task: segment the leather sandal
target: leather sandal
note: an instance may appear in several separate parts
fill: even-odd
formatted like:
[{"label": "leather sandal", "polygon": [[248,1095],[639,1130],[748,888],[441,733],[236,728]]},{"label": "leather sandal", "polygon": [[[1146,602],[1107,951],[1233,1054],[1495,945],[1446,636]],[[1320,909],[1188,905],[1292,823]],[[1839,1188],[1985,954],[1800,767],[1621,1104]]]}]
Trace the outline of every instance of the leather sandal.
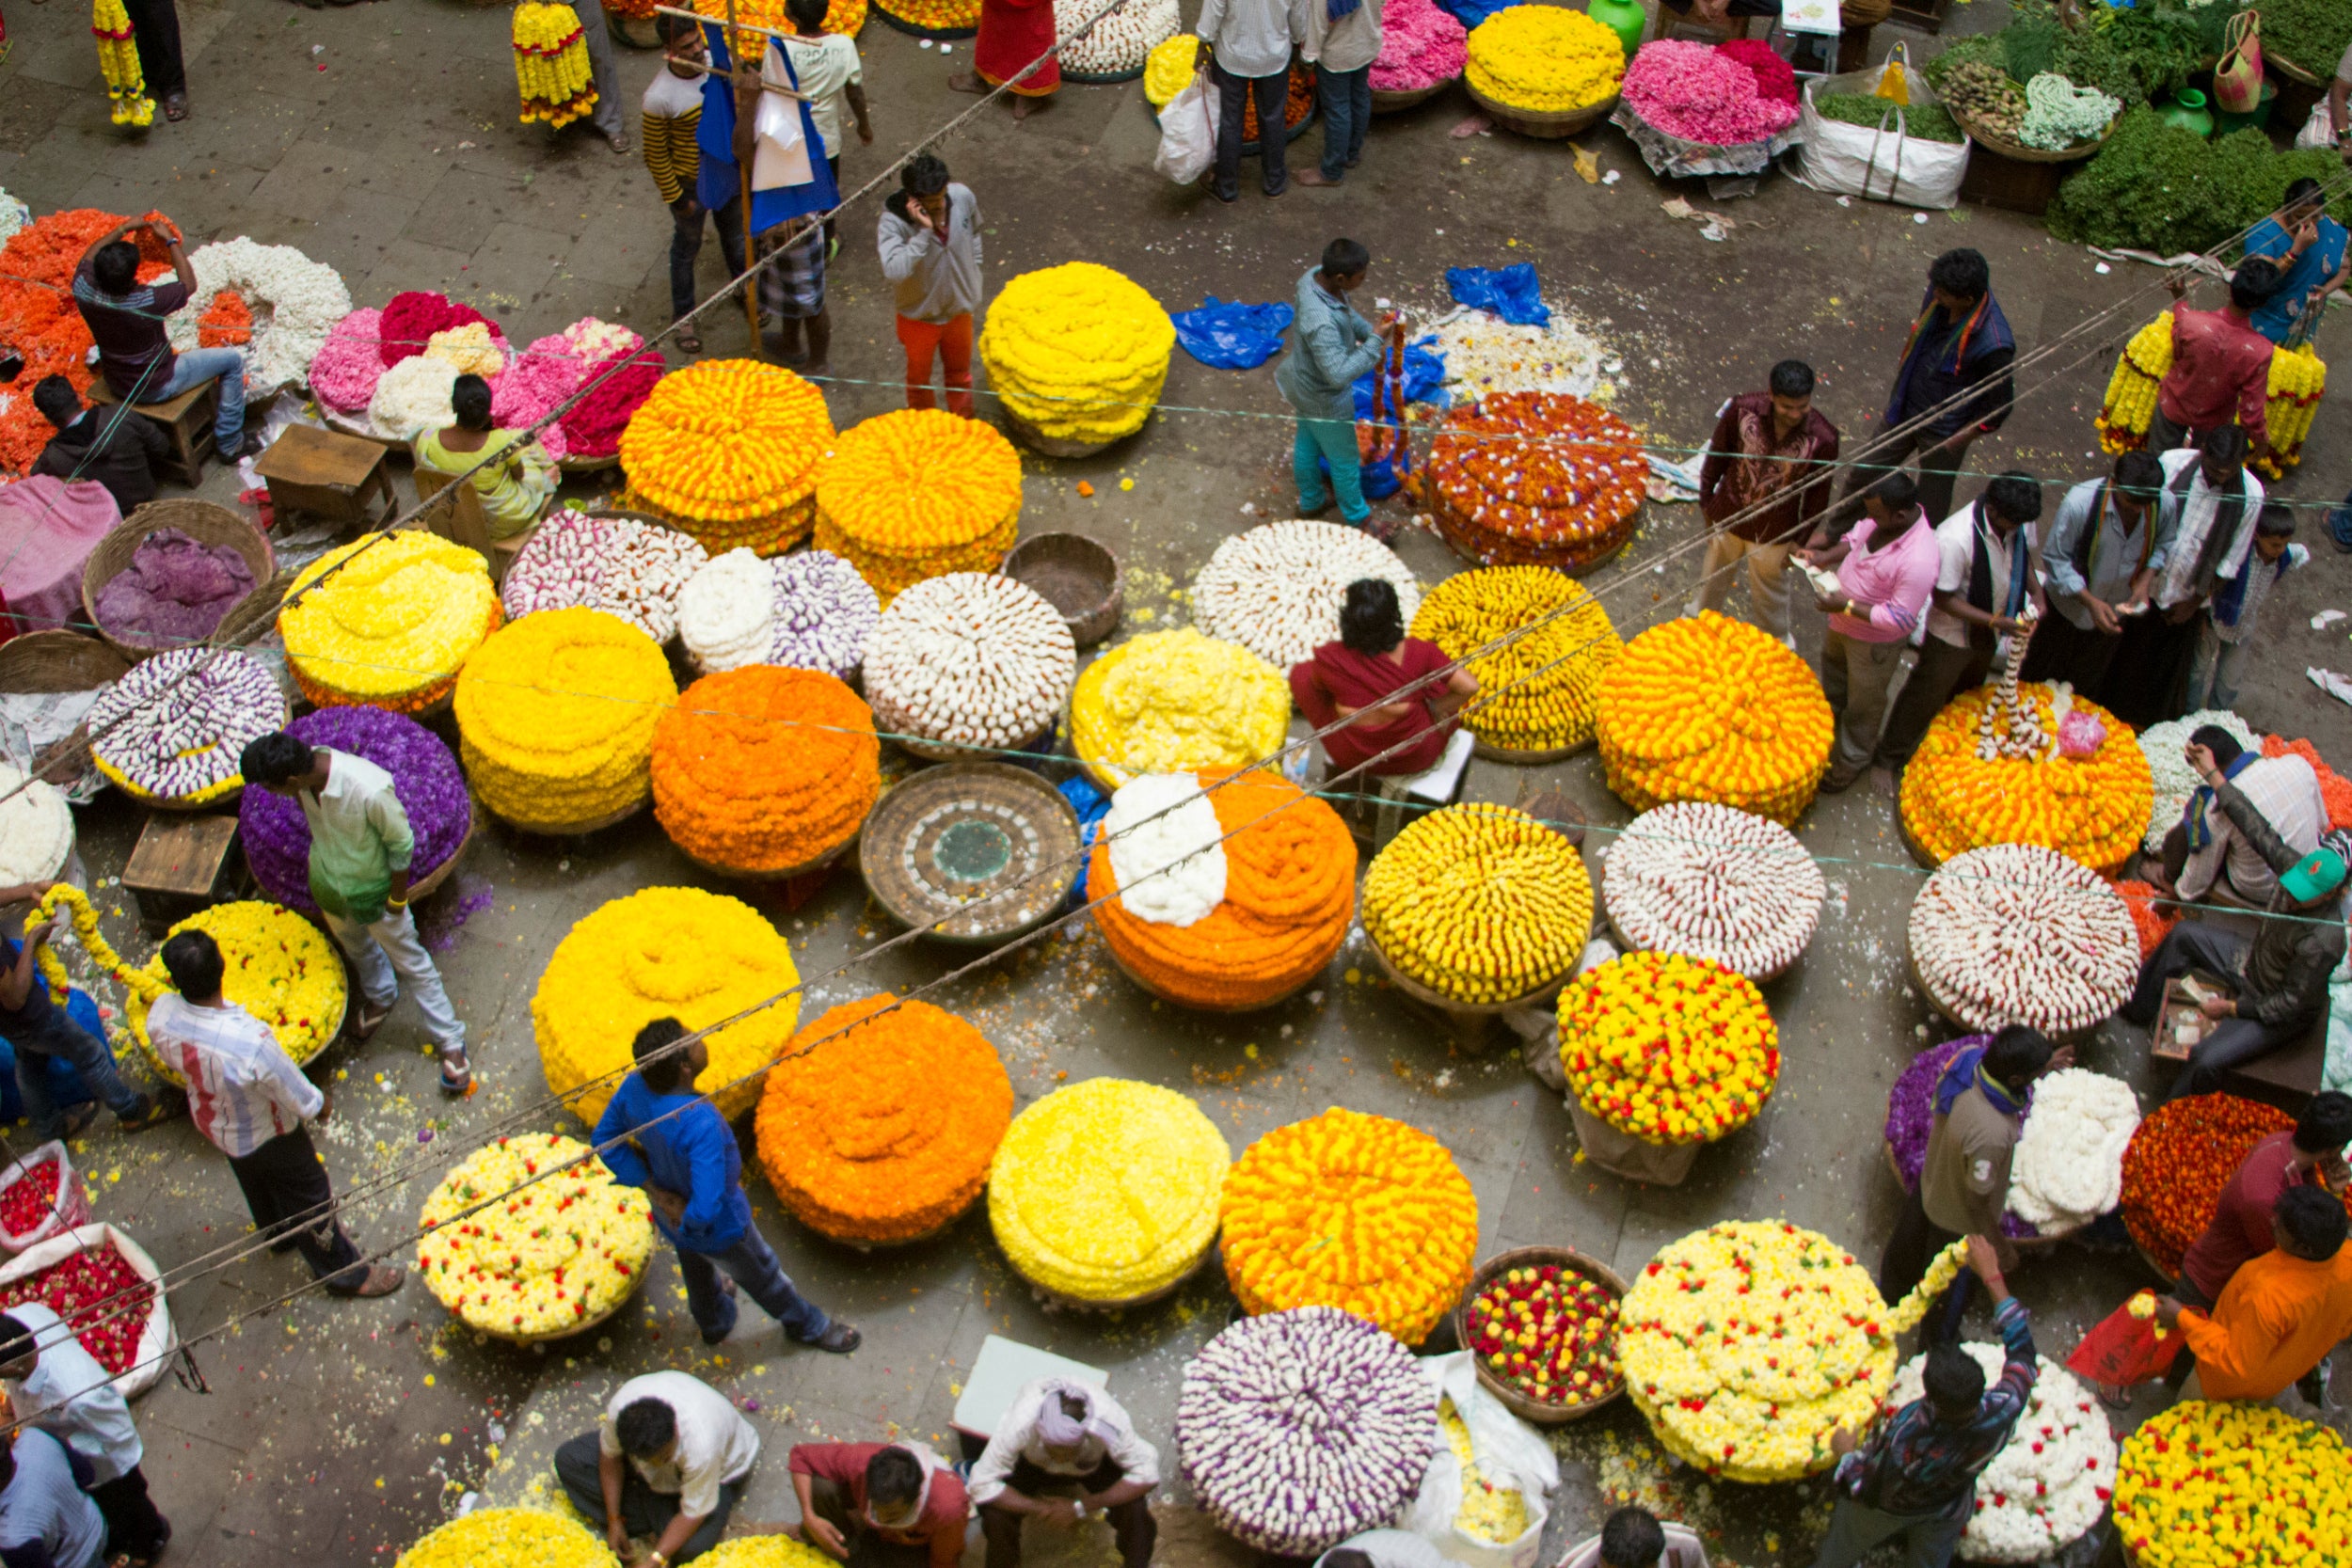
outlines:
[{"label": "leather sandal", "polygon": [[371,1266],[360,1285],[351,1292],[354,1296],[363,1298],[378,1298],[391,1294],[400,1289],[405,1278],[405,1272],[399,1268],[377,1264]]}]

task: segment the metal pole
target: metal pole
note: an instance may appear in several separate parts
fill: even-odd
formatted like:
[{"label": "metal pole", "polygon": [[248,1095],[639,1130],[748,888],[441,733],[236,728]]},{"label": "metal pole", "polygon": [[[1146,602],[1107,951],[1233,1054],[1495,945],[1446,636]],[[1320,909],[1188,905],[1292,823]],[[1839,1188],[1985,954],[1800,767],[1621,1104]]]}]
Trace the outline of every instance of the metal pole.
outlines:
[{"label": "metal pole", "polygon": [[[728,47],[730,57],[729,87],[737,119],[744,111],[739,87],[746,67],[741,45],[746,34],[737,26],[737,0],[727,0]],[[747,267],[755,259],[751,157],[740,157],[739,161],[739,182]],[[750,356],[756,361],[764,358],[758,303],[759,278],[755,276],[747,283],[744,299],[750,336]],[[762,72],[757,67],[752,67],[749,73],[755,81]],[[758,35],[763,57],[767,42],[765,35]],[[751,138],[755,158],[756,150],[756,130]]]}]

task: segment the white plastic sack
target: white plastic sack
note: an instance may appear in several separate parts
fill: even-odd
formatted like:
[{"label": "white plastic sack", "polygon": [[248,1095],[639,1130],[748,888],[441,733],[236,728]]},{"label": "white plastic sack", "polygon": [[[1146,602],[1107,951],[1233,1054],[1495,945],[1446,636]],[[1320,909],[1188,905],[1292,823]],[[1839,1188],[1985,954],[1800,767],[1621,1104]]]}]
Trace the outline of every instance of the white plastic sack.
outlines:
[{"label": "white plastic sack", "polygon": [[111,1380],[127,1400],[136,1398],[159,1380],[178,1341],[168,1310],[160,1272],[150,1256],[125,1233],[107,1224],[87,1225],[43,1241],[0,1266],[0,1288],[40,1273],[74,1255],[111,1243],[138,1275],[155,1286],[130,1370]]},{"label": "white plastic sack", "polygon": [[1195,183],[1210,171],[1215,160],[1217,121],[1220,104],[1218,89],[1202,70],[1192,83],[1179,91],[1160,112],[1161,141],[1152,165],[1157,172],[1179,185]]},{"label": "white plastic sack", "polygon": [[21,1252],[67,1229],[88,1224],[91,1211],[86,1180],[72,1164],[63,1141],[50,1141],[0,1170],[0,1195],[46,1163],[55,1162],[58,1171],[58,1187],[50,1210],[35,1224],[21,1233],[10,1232],[0,1222],[0,1248],[11,1253]]},{"label": "white plastic sack", "polygon": [[1501,1544],[1465,1534],[1454,1525],[1463,1499],[1463,1466],[1442,1440],[1417,1494],[1405,1510],[1402,1527],[1434,1544],[1445,1557],[1469,1568],[1534,1568],[1548,1514],[1545,1497],[1560,1484],[1558,1463],[1549,1442],[1530,1425],[1514,1415],[1478,1383],[1469,1352],[1423,1359],[1420,1364],[1431,1380],[1433,1398],[1451,1398],[1470,1434],[1474,1462],[1483,1477],[1492,1485],[1518,1489],[1524,1500],[1530,1526],[1518,1540]]},{"label": "white plastic sack", "polygon": [[[1871,94],[1878,89],[1883,67],[1805,82],[1799,121],[1803,143],[1794,175],[1803,184],[1833,194],[1852,195],[1915,207],[1944,210],[1957,206],[1973,140],[1955,145],[1912,137],[1904,127],[1904,108],[1892,104],[1884,125],[1877,128],[1827,119],[1813,109],[1815,90]],[[1913,103],[1937,103],[1925,79],[1905,62],[1907,86]]]},{"label": "white plastic sack", "polygon": [[2324,93],[2312,110],[2304,125],[2296,135],[2294,145],[2296,150],[2331,150],[2335,145],[2335,135],[2329,119],[2328,98]]}]

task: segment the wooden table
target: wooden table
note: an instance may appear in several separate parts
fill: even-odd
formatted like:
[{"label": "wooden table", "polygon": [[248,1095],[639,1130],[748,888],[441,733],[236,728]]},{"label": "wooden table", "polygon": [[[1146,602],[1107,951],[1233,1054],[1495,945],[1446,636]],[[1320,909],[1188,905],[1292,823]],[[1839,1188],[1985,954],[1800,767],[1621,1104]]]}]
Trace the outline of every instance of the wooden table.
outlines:
[{"label": "wooden table", "polygon": [[[394,515],[397,508],[386,462],[387,449],[376,443],[300,424],[289,425],[254,464],[266,483],[275,517],[281,522],[294,513],[306,514],[345,526],[371,526]],[[372,503],[380,501],[381,513],[371,518]]]},{"label": "wooden table", "polygon": [[242,867],[234,854],[239,823],[235,814],[181,815],[154,813],[150,816],[121,873],[121,885],[133,895],[144,931],[160,939],[173,924],[211,905],[234,896]]}]

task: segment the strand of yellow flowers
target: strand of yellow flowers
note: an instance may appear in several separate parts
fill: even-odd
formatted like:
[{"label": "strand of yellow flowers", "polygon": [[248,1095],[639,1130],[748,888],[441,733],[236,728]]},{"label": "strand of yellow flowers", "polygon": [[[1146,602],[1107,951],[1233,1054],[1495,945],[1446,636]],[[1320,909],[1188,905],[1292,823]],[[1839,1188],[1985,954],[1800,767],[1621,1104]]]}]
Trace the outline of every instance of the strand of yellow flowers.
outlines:
[{"label": "strand of yellow flowers", "polygon": [[521,103],[520,119],[523,123],[541,120],[557,129],[589,113],[598,101],[579,17],[572,5],[527,0],[515,10],[512,36]]},{"label": "strand of yellow flowers", "polygon": [[[63,913],[70,918],[73,930],[92,961],[125,987],[125,991],[151,1003],[169,989],[165,984],[125,961],[102,934],[94,908],[81,890],[66,882],[56,882],[38,902],[27,925],[37,925]],[[36,962],[48,984],[52,1000],[61,1005],[67,1001],[72,979],[52,943],[42,942],[36,950]]]},{"label": "strand of yellow flowers", "polygon": [[113,123],[144,128],[152,125],[156,102],[148,94],[131,22],[122,0],[94,0],[91,31],[98,40],[99,61],[108,88]]}]

